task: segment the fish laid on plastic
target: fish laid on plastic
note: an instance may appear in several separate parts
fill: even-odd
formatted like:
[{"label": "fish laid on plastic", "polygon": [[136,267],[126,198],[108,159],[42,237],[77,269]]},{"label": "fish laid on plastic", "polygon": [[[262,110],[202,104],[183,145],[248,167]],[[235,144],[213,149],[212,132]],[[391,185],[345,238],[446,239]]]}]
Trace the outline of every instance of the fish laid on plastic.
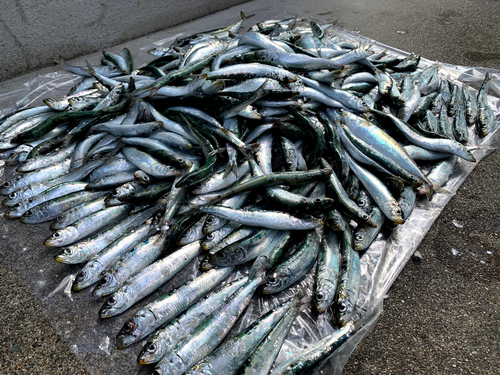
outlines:
[{"label": "fish laid on plastic", "polygon": [[[140,364],[156,364],[153,374],[312,374],[355,332],[354,325],[363,314],[357,307],[362,298],[362,260],[373,242],[410,218],[419,196],[440,193],[458,163],[475,162],[473,142],[492,133],[497,125],[487,92],[492,81],[488,73],[478,93],[460,82],[443,79],[438,63],[421,68],[418,54],[400,58],[345,39],[325,25],[296,18],[263,21],[242,32],[241,23],[251,17],[242,14],[238,21],[226,27],[180,37],[170,46],[151,49],[152,61],[135,69],[130,51],[104,52],[102,63],[78,67],[60,63],[83,79],[61,98],[42,98],[44,105],[17,110],[0,117],[0,157],[6,158],[7,177],[0,187],[7,218],[33,224],[52,220],[53,234],[43,242],[48,247],[61,247],[54,260],[71,265],[83,263],[72,286],[75,292],[95,284],[93,298],[110,297],[96,314],[107,319],[134,308],[117,336],[118,349],[126,348],[155,332],[137,357]],[[279,363],[274,363],[282,347],[288,347],[287,336],[302,312],[328,317],[335,331]],[[159,289],[162,296],[145,304],[142,300]],[[235,324],[250,305],[244,328]],[[296,293],[293,286],[311,285]],[[178,287],[173,291],[168,280]]]}]

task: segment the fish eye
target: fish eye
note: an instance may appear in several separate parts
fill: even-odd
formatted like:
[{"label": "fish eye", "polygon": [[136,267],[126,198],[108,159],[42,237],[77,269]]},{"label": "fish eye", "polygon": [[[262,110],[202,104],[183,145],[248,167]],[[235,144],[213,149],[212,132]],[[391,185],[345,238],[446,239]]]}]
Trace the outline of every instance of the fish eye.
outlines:
[{"label": "fish eye", "polygon": [[72,254],[72,250],[69,248],[68,248],[64,250],[64,253],[70,255]]},{"label": "fish eye", "polygon": [[156,343],[152,343],[148,345],[147,350],[148,352],[152,353],[156,352],[157,348],[157,347]]},{"label": "fish eye", "polygon": [[109,278],[108,277],[104,277],[100,280],[99,281],[98,285],[101,286],[103,286],[107,284],[109,280]]},{"label": "fish eye", "polygon": [[107,302],[108,305],[112,306],[116,304],[117,302],[117,298],[114,296],[113,296],[109,298]]},{"label": "fish eye", "polygon": [[356,234],[355,239],[358,241],[362,241],[363,239],[363,235],[359,234]]},{"label": "fish eye", "polygon": [[28,200],[29,203],[33,203],[33,199],[31,198],[29,199]]},{"label": "fish eye", "polygon": [[215,218],[213,216],[209,216],[206,220],[206,223],[211,224],[215,221]]},{"label": "fish eye", "polygon": [[321,202],[321,198],[317,198],[313,201],[316,203],[320,203]]},{"label": "fish eye", "polygon": [[61,237],[61,233],[58,231],[54,233],[53,232],[53,237],[57,239]]},{"label": "fish eye", "polygon": [[216,256],[220,259],[224,259],[225,257],[225,253],[223,252],[220,252],[216,253]]},{"label": "fish eye", "polygon": [[9,194],[9,198],[13,199],[16,198],[17,194],[16,192],[13,192]]},{"label": "fish eye", "polygon": [[23,215],[30,217],[28,216],[32,216],[34,215],[34,211],[33,210],[29,210]]},{"label": "fish eye", "polygon": [[343,313],[347,311],[347,307],[345,303],[341,303],[339,306],[339,312]]},{"label": "fish eye", "polygon": [[361,199],[358,201],[358,205],[360,206],[364,206],[366,203],[365,199]]},{"label": "fish eye", "polygon": [[369,219],[369,215],[367,214],[363,214],[362,217],[364,220],[368,220]]},{"label": "fish eye", "polygon": [[79,280],[83,280],[85,277],[86,272],[85,270],[81,270],[76,276],[76,279]]},{"label": "fish eye", "polygon": [[205,237],[209,240],[213,240],[214,239],[214,235],[211,233],[209,234]]},{"label": "fish eye", "polygon": [[277,280],[275,276],[274,275],[270,275],[268,278],[268,282],[271,284],[275,284]]},{"label": "fish eye", "polygon": [[63,221],[64,219],[64,217],[63,216],[59,216],[56,220],[59,222]]},{"label": "fish eye", "polygon": [[124,324],[123,330],[126,332],[130,332],[134,330],[136,328],[137,328],[132,322],[128,322]]},{"label": "fish eye", "polygon": [[324,296],[325,295],[321,292],[318,292],[316,295],[317,300],[321,301],[322,299],[323,301]]},{"label": "fish eye", "polygon": [[117,196],[119,195],[119,191],[120,190],[116,189],[112,191],[111,195],[113,196]]},{"label": "fish eye", "polygon": [[401,214],[401,212],[402,212],[400,208],[396,208],[395,212],[399,214]]},{"label": "fish eye", "polygon": [[3,183],[2,186],[5,188],[10,186],[10,182],[7,181]]},{"label": "fish eye", "polygon": [[177,161],[181,163],[184,162],[184,159],[180,158],[177,158]]},{"label": "fish eye", "polygon": [[18,208],[22,205],[20,203],[16,203],[13,207],[16,208]]}]

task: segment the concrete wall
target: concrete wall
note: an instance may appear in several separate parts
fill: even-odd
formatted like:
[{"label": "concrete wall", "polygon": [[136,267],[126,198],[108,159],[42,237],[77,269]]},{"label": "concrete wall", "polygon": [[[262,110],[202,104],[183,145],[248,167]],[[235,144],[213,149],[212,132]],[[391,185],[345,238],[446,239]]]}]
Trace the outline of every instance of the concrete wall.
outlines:
[{"label": "concrete wall", "polygon": [[247,0],[170,0],[166,1],[156,0],[117,0],[113,1],[95,0],[47,0],[43,1],[21,0],[0,0],[0,81],[50,65],[60,56],[67,59],[101,50],[128,40],[142,36],[169,27],[245,2]]}]

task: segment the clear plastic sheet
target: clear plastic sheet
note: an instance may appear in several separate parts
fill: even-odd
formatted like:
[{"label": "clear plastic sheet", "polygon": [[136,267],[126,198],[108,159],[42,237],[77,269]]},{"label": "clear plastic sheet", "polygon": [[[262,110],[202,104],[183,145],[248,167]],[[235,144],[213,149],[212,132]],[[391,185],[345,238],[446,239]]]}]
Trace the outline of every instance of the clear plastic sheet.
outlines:
[{"label": "clear plastic sheet", "polygon": [[[5,248],[3,254],[4,260],[28,285],[40,307],[58,332],[67,342],[90,374],[151,374],[152,366],[140,366],[136,364],[136,356],[142,347],[140,343],[121,351],[116,350],[115,337],[121,327],[140,307],[179,286],[199,274],[199,259],[194,260],[188,267],[160,289],[119,316],[111,319],[99,319],[97,313],[103,302],[93,300],[89,288],[77,293],[71,293],[70,285],[81,265],[65,265],[53,261],[53,251],[40,245],[49,234],[48,225],[23,225],[16,221],[1,220]],[[331,360],[318,372],[324,374],[340,374],[350,355],[360,341],[371,332],[382,310],[384,297],[392,284],[447,203],[453,196],[477,163],[470,163],[460,160],[456,165],[450,179],[444,187],[447,192],[437,193],[432,200],[418,199],[414,210],[407,222],[388,233],[383,231],[361,258],[362,285],[357,306],[357,332],[338,350],[332,355]],[[0,116],[14,109],[40,104],[43,98],[64,96],[80,78],[68,72],[57,72],[39,77],[16,90],[0,97]],[[278,357],[278,363],[335,330],[331,323],[331,311],[320,316],[307,309],[297,319]],[[265,312],[290,296],[293,290],[306,289],[311,294],[314,281],[314,269],[302,281],[276,296],[256,298],[232,331],[240,330]],[[443,64],[439,72],[441,76],[457,82],[465,82],[477,88],[483,80],[486,69]],[[473,130],[469,128],[470,144],[477,146],[473,153],[478,162],[500,145],[500,133],[498,129],[484,139],[478,139]],[[350,41],[370,44],[374,50],[386,50],[392,54],[406,57],[408,53],[376,42],[334,26],[329,32]],[[153,59],[146,54],[148,49],[163,45],[170,45],[175,38],[184,34],[177,34],[142,48],[134,58],[137,65]],[[288,17],[277,8],[256,9],[257,15],[247,25],[270,18],[280,19]],[[500,96],[500,72],[489,69],[492,78],[491,91]],[[497,128],[500,116],[500,99],[490,95],[489,103],[494,110]],[[435,63],[422,58],[420,67]],[[0,178],[4,167],[0,164]]]}]

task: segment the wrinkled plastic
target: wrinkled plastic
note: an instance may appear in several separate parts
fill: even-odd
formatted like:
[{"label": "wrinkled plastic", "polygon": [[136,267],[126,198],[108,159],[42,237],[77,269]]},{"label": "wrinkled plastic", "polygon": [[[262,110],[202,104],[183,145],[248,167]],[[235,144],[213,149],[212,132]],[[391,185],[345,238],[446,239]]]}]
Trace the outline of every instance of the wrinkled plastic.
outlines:
[{"label": "wrinkled plastic", "polygon": [[[82,266],[61,264],[53,261],[54,250],[43,248],[42,241],[50,234],[46,225],[23,225],[18,222],[2,220],[5,245],[4,259],[28,285],[40,307],[56,330],[68,343],[90,374],[151,374],[151,366],[138,366],[135,358],[142,347],[140,343],[121,351],[117,351],[114,337],[122,326],[140,307],[198,275],[200,259],[194,260],[179,274],[154,293],[117,317],[109,319],[99,319],[97,313],[103,302],[91,299],[91,288],[72,294],[70,287],[75,275]],[[477,164],[459,160],[449,180],[443,188],[448,192],[436,193],[431,201],[418,198],[414,211],[404,225],[397,226],[389,233],[382,231],[372,245],[361,257],[361,287],[356,309],[357,313],[356,322],[357,332],[338,350],[332,355],[331,360],[318,372],[324,374],[340,374],[350,355],[360,341],[372,331],[382,310],[384,296],[442,210]],[[0,96],[0,115],[28,106],[40,105],[41,99],[49,97],[59,98],[67,94],[70,87],[79,81],[79,77],[67,72],[57,72],[39,77],[13,92]],[[334,331],[332,311],[319,316],[309,309],[301,314],[294,324],[276,361],[280,362],[304,349],[311,343]],[[262,314],[288,298],[298,289],[307,290],[311,296],[315,271],[314,268],[302,281],[288,290],[273,296],[260,296],[255,299],[233,329],[232,334],[245,327]],[[438,74],[456,82],[464,82],[478,88],[487,69],[443,64]],[[469,144],[478,146],[473,153],[478,162],[500,145],[500,133],[498,129],[483,139],[477,138],[473,128],[469,128]],[[344,39],[358,43],[368,43],[376,50],[386,50],[392,54],[407,57],[407,52],[390,47],[334,26],[329,32]],[[287,18],[278,8],[256,10],[256,17],[246,22],[246,26],[271,18]],[[177,34],[140,49],[139,56],[134,56],[136,63],[152,60],[145,53],[151,48],[169,44],[184,34]],[[500,96],[500,72],[488,69],[492,78],[491,91]],[[500,115],[500,100],[490,95],[488,100],[495,113],[497,128]],[[421,58],[420,67],[425,67],[435,62]],[[4,169],[0,164],[0,177]]]}]

